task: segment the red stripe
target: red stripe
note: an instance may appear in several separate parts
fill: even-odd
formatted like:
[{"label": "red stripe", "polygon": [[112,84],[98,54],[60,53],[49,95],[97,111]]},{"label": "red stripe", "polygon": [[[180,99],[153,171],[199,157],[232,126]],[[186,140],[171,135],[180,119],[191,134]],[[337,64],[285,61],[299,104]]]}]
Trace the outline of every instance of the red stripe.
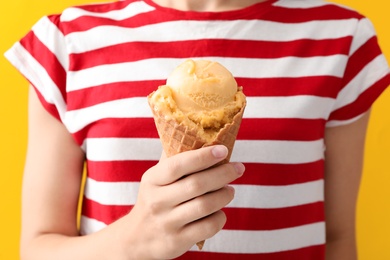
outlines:
[{"label": "red stripe", "polygon": [[[311,163],[301,164],[269,164],[247,163],[245,164],[246,170],[244,175],[240,178],[233,182],[233,184],[260,185],[289,185],[302,183],[319,180],[323,179],[323,171],[324,163],[322,159]],[[89,177],[97,181],[108,182],[139,182],[146,171],[157,163],[157,161],[93,161],[87,160],[88,177]]]},{"label": "red stripe", "polygon": [[[283,119],[277,118],[273,119],[263,118],[255,119],[243,118],[238,135],[236,140],[277,140],[300,141],[313,141],[323,138],[324,130],[325,120],[321,119]],[[93,123],[85,127],[81,130],[73,134],[74,137],[81,146],[85,138],[107,138],[111,137],[132,138],[159,138],[153,118],[104,118]]]},{"label": "red stripe", "polygon": [[293,78],[236,78],[238,85],[243,87],[243,92],[248,96],[257,96],[284,97],[300,95],[314,95],[320,97],[328,97],[333,98],[337,97],[341,86],[341,82],[340,78],[325,75],[323,76],[312,76]]},{"label": "red stripe", "polygon": [[97,181],[108,182],[140,182],[142,176],[147,170],[155,165],[158,161],[102,161],[100,162],[87,160],[88,177],[93,179]]},{"label": "red stripe", "polygon": [[381,94],[390,84],[390,74],[388,74],[378,81],[372,86],[361,94],[354,102],[339,109],[330,114],[329,120],[346,120],[351,119],[367,111]]},{"label": "red stripe", "polygon": [[[227,222],[225,225],[224,229],[235,230],[274,230],[294,227],[302,225],[315,223],[324,221],[324,206],[323,202],[318,202],[316,203],[293,207],[274,209],[260,209],[238,208],[224,208],[223,210],[227,217]],[[127,214],[131,211],[133,205],[124,206],[110,205],[103,205],[84,197],[83,215],[90,218],[95,219],[108,225]]]},{"label": "red stripe", "polygon": [[[140,26],[145,25],[145,22],[147,22],[147,19],[142,19],[143,23],[139,25],[139,15],[133,16],[122,21],[118,21],[114,19],[99,17],[90,16],[89,14],[84,14],[84,15],[73,20],[69,21],[62,22],[61,26],[65,35],[72,33],[85,31],[89,30],[98,26],[122,26],[126,23],[129,27]],[[99,15],[107,12],[114,11],[119,11],[127,7],[132,1],[115,1],[110,3],[100,4],[92,4],[76,6],[76,8],[82,9],[88,12],[91,12]],[[152,15],[152,20],[154,20],[153,17]]]},{"label": "red stripe", "polygon": [[47,72],[60,91],[63,99],[64,99],[66,103],[66,72],[55,55],[37,38],[33,31],[30,31],[20,42],[23,47],[35,58]]},{"label": "red stripe", "polygon": [[167,58],[208,57],[213,56],[241,58],[270,58],[327,56],[338,54],[348,55],[351,37],[344,37],[344,38],[320,40],[315,40],[305,39],[287,42],[282,42],[239,40],[208,39],[168,42],[132,42],[119,44],[83,53],[70,55],[70,71],[76,71],[104,64],[115,64],[125,62],[129,62],[159,57],[160,58]]},{"label": "red stripe", "polygon": [[327,4],[329,5],[315,7],[305,8],[288,8],[277,6],[275,6],[272,12],[267,12],[264,16],[260,17],[265,20],[270,21],[285,23],[299,23],[317,21],[337,20],[356,19],[361,19],[364,17],[355,11],[348,9],[332,4]]},{"label": "red stripe", "polygon": [[295,141],[311,141],[323,138],[324,134],[324,130],[325,120],[321,119],[299,119],[291,118],[293,119],[281,118],[243,118],[237,138],[239,140],[282,140]]},{"label": "red stripe", "polygon": [[294,260],[321,260],[325,259],[325,245],[318,245],[316,246],[307,247],[293,250],[271,253],[248,254],[220,253],[207,252],[197,251],[190,251],[186,253],[177,259],[186,260],[200,260],[198,259],[207,260],[207,259],[214,260],[279,260],[283,259]]},{"label": "red stripe", "polygon": [[324,160],[320,160],[314,162],[302,164],[271,164],[249,163],[245,163],[245,172],[243,176],[233,182],[233,184],[260,185],[270,185],[274,186],[279,185],[289,185],[302,183],[319,180],[323,179],[324,167]]},{"label": "red stripe", "polygon": [[343,82],[344,86],[348,84],[364,67],[377,57],[382,54],[379,45],[378,47],[377,37],[374,36],[370,39],[363,45],[359,49],[355,51],[349,59],[344,75]]},{"label": "red stripe", "polygon": [[227,221],[223,229],[238,230],[274,230],[293,227],[320,222],[324,222],[324,203],[322,202],[315,203],[292,207],[285,208],[267,209],[236,208],[224,208],[223,210],[227,217]]},{"label": "red stripe", "polygon": [[148,95],[157,89],[161,85],[165,84],[165,80],[151,80],[149,81],[116,82],[109,84],[101,85],[84,89],[73,91],[68,93],[68,100],[69,98],[68,109],[69,111],[83,108],[92,106],[98,104],[111,101],[125,98],[136,97],[144,97]]},{"label": "red stripe", "polygon": [[[255,96],[283,97],[301,95],[313,95],[321,97],[326,97],[335,98],[339,92],[342,81],[338,78],[329,76],[316,76],[314,77],[286,78],[236,78],[238,85],[243,87],[243,91],[248,97]],[[125,98],[138,97],[145,97],[157,89],[161,85],[165,85],[165,80],[151,80],[147,81],[116,82],[114,83],[96,86],[74,91],[68,93],[68,111],[76,110],[111,101]],[[326,88],[322,87],[326,84]]]},{"label": "red stripe", "polygon": [[95,219],[108,225],[124,216],[130,212],[133,206],[128,205],[130,206],[107,205],[103,205],[96,202],[88,199],[84,196],[83,203],[82,215],[87,217],[90,218]]},{"label": "red stripe", "polygon": [[90,124],[81,130],[73,134],[74,137],[78,144],[82,145],[86,137],[87,138],[100,138],[116,137],[129,138],[159,138],[156,128],[155,124],[152,118],[106,118],[96,121],[92,124]]}]

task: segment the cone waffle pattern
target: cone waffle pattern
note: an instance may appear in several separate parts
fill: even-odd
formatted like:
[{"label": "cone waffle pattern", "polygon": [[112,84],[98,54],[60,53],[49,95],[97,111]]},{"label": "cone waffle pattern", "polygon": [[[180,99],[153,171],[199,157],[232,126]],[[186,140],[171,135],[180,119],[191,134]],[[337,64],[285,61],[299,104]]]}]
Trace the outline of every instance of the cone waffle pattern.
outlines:
[{"label": "cone waffle pattern", "polygon": [[155,110],[153,104],[148,104],[151,106],[156,126],[162,145],[167,157],[169,157],[182,152],[198,149],[202,147],[220,144],[224,145],[229,149],[229,153],[226,159],[219,164],[222,164],[228,162],[231,155],[241,122],[245,107],[245,104],[243,107],[234,117],[232,123],[226,124],[220,131],[213,142],[207,143],[199,137],[197,131],[177,122],[173,119],[167,120],[164,115]]}]

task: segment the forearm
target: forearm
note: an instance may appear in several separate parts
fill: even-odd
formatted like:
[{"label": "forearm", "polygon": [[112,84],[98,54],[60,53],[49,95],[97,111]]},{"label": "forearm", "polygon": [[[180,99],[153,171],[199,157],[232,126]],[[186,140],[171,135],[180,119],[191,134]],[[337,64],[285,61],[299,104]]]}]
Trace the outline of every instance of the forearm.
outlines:
[{"label": "forearm", "polygon": [[[82,259],[97,259],[96,256],[101,252],[97,252],[102,249],[101,246],[96,246],[92,247],[92,237],[68,237],[63,235],[57,234],[42,234],[29,241],[28,245],[24,246],[21,250],[21,260],[56,259],[60,260],[65,259],[75,259],[73,260]],[[104,255],[100,255],[100,259],[108,259]]]},{"label": "forearm", "polygon": [[[50,260],[54,259],[59,260],[90,260],[100,260],[110,259],[114,260],[131,259],[136,259],[125,257],[123,249],[123,239],[119,237],[120,233],[111,227],[106,228],[106,229],[90,235],[82,236],[67,236],[60,234],[49,233],[38,235],[23,244],[21,248],[21,260]],[[132,248],[130,244],[128,248]]]}]

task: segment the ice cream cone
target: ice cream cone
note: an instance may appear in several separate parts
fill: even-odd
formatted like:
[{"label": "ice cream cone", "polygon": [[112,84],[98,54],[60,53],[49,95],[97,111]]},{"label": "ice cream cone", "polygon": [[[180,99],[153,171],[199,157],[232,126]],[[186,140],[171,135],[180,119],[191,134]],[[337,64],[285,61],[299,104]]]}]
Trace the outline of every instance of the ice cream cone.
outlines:
[{"label": "ice cream cone", "polygon": [[[149,104],[153,113],[155,123],[164,151],[168,157],[172,156],[185,151],[193,150],[208,146],[219,144],[225,145],[228,149],[228,156],[222,161],[215,165],[217,166],[229,162],[240,126],[245,108],[246,103],[245,102],[240,111],[233,117],[233,121],[225,125],[218,133],[213,141],[208,143],[201,137],[195,129],[191,129],[183,124],[178,123],[175,119],[166,119],[165,115],[155,109],[153,103],[149,102]],[[200,241],[196,244],[199,250],[202,250],[205,241]]]},{"label": "ice cream cone", "polygon": [[[208,146],[220,144],[225,145],[228,149],[228,156],[223,160],[214,166],[229,162],[242,119],[246,103],[246,97],[230,71],[217,62],[202,60],[195,61],[190,59],[184,62],[174,69],[167,79],[166,85],[159,86],[157,90],[148,96],[148,102],[153,114],[156,127],[164,150],[167,157],[183,152],[197,149]],[[196,244],[200,250],[203,246],[205,241],[201,241]]]}]

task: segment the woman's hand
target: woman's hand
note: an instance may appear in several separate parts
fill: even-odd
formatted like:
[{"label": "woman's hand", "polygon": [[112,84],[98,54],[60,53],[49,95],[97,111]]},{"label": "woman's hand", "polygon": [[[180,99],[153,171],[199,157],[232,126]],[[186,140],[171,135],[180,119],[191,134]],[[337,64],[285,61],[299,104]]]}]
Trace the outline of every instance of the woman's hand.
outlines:
[{"label": "woman's hand", "polygon": [[124,250],[128,250],[127,255],[136,255],[138,259],[166,259],[178,257],[184,253],[196,243],[211,237],[221,230],[226,221],[226,215],[220,210],[234,198],[234,189],[227,185],[242,175],[245,167],[240,163],[230,163],[215,167],[211,167],[225,158],[228,152],[226,147],[219,145],[182,153],[170,158],[162,159],[158,164],[147,171],[142,178],[137,202],[130,214],[121,220],[128,222],[128,229],[124,228],[123,233],[129,246]]}]

